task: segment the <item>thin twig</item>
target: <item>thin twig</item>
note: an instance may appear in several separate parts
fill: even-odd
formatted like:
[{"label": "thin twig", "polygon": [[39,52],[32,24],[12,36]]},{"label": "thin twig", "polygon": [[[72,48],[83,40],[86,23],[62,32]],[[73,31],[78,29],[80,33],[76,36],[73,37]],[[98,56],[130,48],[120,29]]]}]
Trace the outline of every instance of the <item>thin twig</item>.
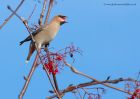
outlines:
[{"label": "thin twig", "polygon": [[82,96],[79,90],[78,89],[77,87],[77,91],[79,95],[80,99],[82,99]]},{"label": "thin twig", "polygon": [[[3,23],[0,25],[0,29],[2,29],[3,26],[11,19],[14,14],[13,12],[9,17],[5,19]],[[25,0],[22,0],[15,10],[14,12],[16,13],[21,6]]]},{"label": "thin twig", "polygon": [[80,99],[79,98],[74,91],[73,93],[76,98],[76,99]]},{"label": "thin twig", "polygon": [[34,8],[27,20],[29,21],[31,18],[36,9],[37,5],[36,3],[34,7]]},{"label": "thin twig", "polygon": [[86,91],[83,96],[83,99],[85,99],[86,93]]},{"label": "thin twig", "polygon": [[44,15],[46,8],[47,0],[44,0],[44,1],[41,14],[40,15],[39,21],[39,25],[42,26],[42,23]]},{"label": "thin twig", "polygon": [[55,0],[50,0],[48,9],[44,23],[45,27],[48,23],[48,21],[50,14],[54,1]]}]

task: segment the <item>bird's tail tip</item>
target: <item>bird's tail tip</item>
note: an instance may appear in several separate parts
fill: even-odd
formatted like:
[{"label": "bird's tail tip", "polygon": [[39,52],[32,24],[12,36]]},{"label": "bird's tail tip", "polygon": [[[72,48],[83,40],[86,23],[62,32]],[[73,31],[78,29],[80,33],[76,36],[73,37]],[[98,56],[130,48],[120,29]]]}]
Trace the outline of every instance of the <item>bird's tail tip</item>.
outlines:
[{"label": "bird's tail tip", "polygon": [[25,63],[28,64],[29,62],[29,60],[26,60]]}]

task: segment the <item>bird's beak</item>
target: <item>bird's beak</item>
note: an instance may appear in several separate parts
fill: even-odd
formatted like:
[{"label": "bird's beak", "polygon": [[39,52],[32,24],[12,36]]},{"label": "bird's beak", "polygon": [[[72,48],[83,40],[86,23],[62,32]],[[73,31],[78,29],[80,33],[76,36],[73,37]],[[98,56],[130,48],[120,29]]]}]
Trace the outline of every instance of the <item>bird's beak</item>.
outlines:
[{"label": "bird's beak", "polygon": [[60,15],[58,16],[62,19],[61,24],[61,25],[65,23],[69,23],[66,21],[67,17],[67,16]]},{"label": "bird's beak", "polygon": [[69,23],[66,21],[67,17],[68,16],[63,16],[61,17],[65,20],[64,23]]},{"label": "bird's beak", "polygon": [[63,22],[68,23],[66,22],[67,16],[60,15],[59,17],[60,17],[65,21]]}]

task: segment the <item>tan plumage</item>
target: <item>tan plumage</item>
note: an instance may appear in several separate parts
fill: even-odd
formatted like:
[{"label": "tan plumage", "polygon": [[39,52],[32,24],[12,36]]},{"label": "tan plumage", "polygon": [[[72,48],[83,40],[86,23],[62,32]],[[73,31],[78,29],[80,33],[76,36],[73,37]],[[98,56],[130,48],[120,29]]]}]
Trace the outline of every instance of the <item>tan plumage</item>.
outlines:
[{"label": "tan plumage", "polygon": [[[34,38],[38,49],[42,49],[40,48],[44,45],[47,45],[50,41],[54,39],[54,38],[58,32],[60,28],[61,25],[67,22],[65,21],[66,17],[67,16],[58,15],[59,16],[55,16],[48,25],[38,29],[38,30],[32,33],[32,34]],[[24,42],[31,41],[29,49],[28,58],[27,56],[27,61],[29,61],[31,56],[35,50],[35,45],[32,41],[32,39],[29,35],[26,39],[20,42],[20,44],[21,46]]]}]

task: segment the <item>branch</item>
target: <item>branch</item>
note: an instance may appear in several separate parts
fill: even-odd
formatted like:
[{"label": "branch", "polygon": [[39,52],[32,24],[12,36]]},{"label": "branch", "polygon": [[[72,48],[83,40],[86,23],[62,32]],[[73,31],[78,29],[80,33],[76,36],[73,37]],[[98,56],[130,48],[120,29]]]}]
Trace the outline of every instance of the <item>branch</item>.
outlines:
[{"label": "branch", "polygon": [[31,69],[27,78],[25,79],[26,81],[23,88],[20,93],[19,95],[19,99],[22,99],[26,91],[32,76],[38,64],[37,65],[38,58],[38,54],[37,54]]},{"label": "branch", "polygon": [[42,11],[40,15],[39,24],[41,26],[42,26],[43,16],[44,18],[44,13],[46,9],[47,0],[44,0]]},{"label": "branch", "polygon": [[21,6],[25,0],[22,0],[15,10],[14,13],[12,13],[9,17],[5,19],[3,23],[0,25],[0,29],[2,29],[3,26],[11,19],[14,14],[15,13],[16,13]]},{"label": "branch", "polygon": [[[64,95],[66,93],[71,92],[76,89],[85,87],[94,85],[101,84],[110,83],[115,84],[120,82],[129,81],[135,82],[136,80],[129,78],[124,79],[122,78],[118,78],[120,79],[108,80],[98,82],[94,81],[93,81],[85,83],[83,83],[73,86],[69,86],[60,92],[60,95]],[[58,95],[54,94],[53,96],[47,97],[47,99],[51,99],[56,97]]]},{"label": "branch", "polygon": [[105,83],[100,83],[102,82],[90,76],[79,71],[70,64],[68,64],[64,59],[64,64],[70,68],[72,72],[73,72],[80,75],[88,78],[96,82],[105,86],[119,91],[132,95],[133,93],[126,91],[120,88],[115,87]]},{"label": "branch", "polygon": [[50,14],[54,1],[55,0],[50,0],[48,9],[45,20],[44,25],[46,26],[48,23],[48,21]]},{"label": "branch", "polygon": [[8,10],[9,10],[18,17],[21,21],[21,22],[26,23],[24,18],[20,17],[9,5],[7,6]]},{"label": "branch", "polygon": [[34,7],[34,8],[27,20],[30,20],[32,16],[36,9],[37,5],[36,3]]}]

